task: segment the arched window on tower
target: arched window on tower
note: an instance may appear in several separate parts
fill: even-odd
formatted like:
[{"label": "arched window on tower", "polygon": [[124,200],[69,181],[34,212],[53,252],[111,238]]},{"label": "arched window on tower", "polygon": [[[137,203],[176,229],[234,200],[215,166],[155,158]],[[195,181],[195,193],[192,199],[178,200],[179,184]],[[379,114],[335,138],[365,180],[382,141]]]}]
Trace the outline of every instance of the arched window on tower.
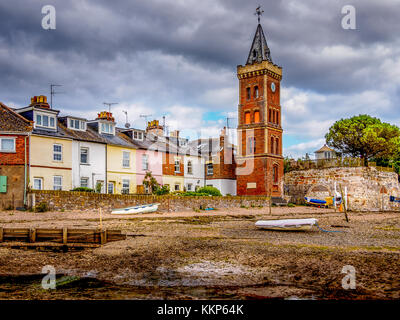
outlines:
[{"label": "arched window on tower", "polygon": [[271,137],[270,146],[270,153],[273,154],[274,150],[274,139],[275,138]]},{"label": "arched window on tower", "polygon": [[255,86],[254,89],[254,97],[257,98],[259,97],[259,90],[258,86]]},{"label": "arched window on tower", "polygon": [[273,167],[273,182],[274,184],[278,183],[278,167],[279,166],[275,165]]},{"label": "arched window on tower", "polygon": [[269,122],[272,122],[272,111],[273,110],[269,109]]},{"label": "arched window on tower", "polygon": [[244,120],[245,120],[245,124],[250,124],[251,122],[251,116],[249,111],[246,111],[244,115],[245,115]]},{"label": "arched window on tower", "polygon": [[275,154],[279,155],[279,138],[277,138],[275,144]]},{"label": "arched window on tower", "polygon": [[276,122],[279,126],[280,123],[279,116],[279,111],[277,111],[277,117]]},{"label": "arched window on tower", "polygon": [[260,113],[259,111],[255,111],[254,114],[254,121],[255,123],[259,123],[260,121]]},{"label": "arched window on tower", "polygon": [[249,87],[247,88],[246,89],[246,94],[247,100],[250,100],[251,98],[251,88]]}]

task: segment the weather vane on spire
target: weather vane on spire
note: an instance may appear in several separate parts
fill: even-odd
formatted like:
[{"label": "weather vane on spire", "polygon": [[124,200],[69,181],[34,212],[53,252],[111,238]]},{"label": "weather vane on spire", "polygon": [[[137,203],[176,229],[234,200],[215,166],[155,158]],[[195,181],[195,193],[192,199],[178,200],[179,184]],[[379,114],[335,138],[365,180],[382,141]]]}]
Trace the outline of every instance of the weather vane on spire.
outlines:
[{"label": "weather vane on spire", "polygon": [[256,9],[255,15],[259,16],[258,17],[258,22],[260,25],[260,17],[264,12],[265,11],[261,9],[261,5],[259,5]]}]

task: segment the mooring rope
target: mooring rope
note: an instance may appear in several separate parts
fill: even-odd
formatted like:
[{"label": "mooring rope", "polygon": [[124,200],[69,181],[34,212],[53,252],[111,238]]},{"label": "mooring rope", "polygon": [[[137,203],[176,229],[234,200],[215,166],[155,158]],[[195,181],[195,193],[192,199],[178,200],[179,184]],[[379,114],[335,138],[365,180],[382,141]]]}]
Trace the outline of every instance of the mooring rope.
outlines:
[{"label": "mooring rope", "polygon": [[346,232],[344,231],[340,231],[330,230],[326,230],[320,227],[316,221],[315,224],[316,226],[320,231],[325,232],[335,233],[340,232]]}]

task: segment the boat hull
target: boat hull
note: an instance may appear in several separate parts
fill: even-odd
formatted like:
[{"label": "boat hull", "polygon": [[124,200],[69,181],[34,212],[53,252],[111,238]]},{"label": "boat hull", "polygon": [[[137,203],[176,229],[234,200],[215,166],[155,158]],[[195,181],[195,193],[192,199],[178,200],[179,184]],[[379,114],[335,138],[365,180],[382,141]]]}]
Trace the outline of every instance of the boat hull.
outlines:
[{"label": "boat hull", "polygon": [[276,231],[306,231],[311,229],[313,225],[317,224],[317,219],[297,219],[275,220],[263,220],[257,221],[255,225],[257,228]]},{"label": "boat hull", "polygon": [[150,205],[136,206],[132,207],[117,209],[112,210],[111,214],[120,215],[140,214],[156,212],[158,209],[159,204],[152,204]]}]

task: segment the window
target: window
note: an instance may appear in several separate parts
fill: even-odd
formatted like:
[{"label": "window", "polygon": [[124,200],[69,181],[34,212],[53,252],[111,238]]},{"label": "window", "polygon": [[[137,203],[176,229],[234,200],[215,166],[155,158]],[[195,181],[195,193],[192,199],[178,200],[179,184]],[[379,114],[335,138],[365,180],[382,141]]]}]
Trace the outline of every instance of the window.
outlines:
[{"label": "window", "polygon": [[85,130],[85,122],[81,120],[71,119],[70,118],[69,126],[70,128],[78,130]]},{"label": "window", "polygon": [[137,139],[138,137],[138,132],[136,131],[134,131],[134,139]]},{"label": "window", "polygon": [[255,111],[254,114],[254,121],[255,123],[259,123],[260,121],[260,113],[259,111]]},{"label": "window", "polygon": [[108,194],[113,194],[114,192],[114,182],[109,182],[108,185]]},{"label": "window", "polygon": [[0,138],[0,152],[14,152],[16,151],[16,147],[15,138]]},{"label": "window", "polygon": [[128,179],[123,179],[122,182],[122,194],[129,194],[130,188],[130,180]]},{"label": "window", "polygon": [[56,161],[62,161],[62,145],[58,144],[54,144],[53,147],[53,160]]},{"label": "window", "polygon": [[273,167],[273,181],[274,183],[278,183],[278,167],[279,166],[275,165]]},{"label": "window", "polygon": [[179,160],[175,160],[175,165],[174,167],[175,173],[180,173],[180,162]]},{"label": "window", "polygon": [[279,139],[277,138],[275,142],[275,154],[279,154]]},{"label": "window", "polygon": [[144,154],[143,156],[142,154],[142,170],[148,170],[148,155]]},{"label": "window", "polygon": [[83,187],[88,188],[89,186],[89,178],[83,177],[80,180],[80,187]]},{"label": "window", "polygon": [[273,155],[274,151],[274,139],[275,138],[271,137],[270,149],[270,153],[272,153]]},{"label": "window", "polygon": [[248,100],[250,100],[251,96],[251,88],[246,88],[247,101]]},{"label": "window", "polygon": [[259,97],[259,91],[258,86],[255,86],[254,89],[254,97],[257,98]]},{"label": "window", "polygon": [[36,124],[38,125],[42,125],[42,116],[41,115],[37,115],[36,118]]},{"label": "window", "polygon": [[192,174],[192,169],[193,171],[192,165],[192,161],[188,161],[187,166],[187,172],[188,174]]},{"label": "window", "polygon": [[85,147],[81,147],[83,148],[80,148],[80,163],[82,164],[86,164],[90,163],[88,161],[89,149]]},{"label": "window", "polygon": [[54,127],[55,125],[55,119],[52,117],[50,117],[50,127]]},{"label": "window", "polygon": [[101,123],[101,133],[113,134],[113,125],[109,123]]},{"label": "window", "polygon": [[180,184],[175,184],[174,189],[176,191],[180,191]]},{"label": "window", "polygon": [[47,115],[41,114],[37,114],[36,117],[36,125],[38,126],[51,128],[55,128],[55,117]]},{"label": "window", "polygon": [[279,121],[280,123],[279,118],[279,111],[277,111],[276,114],[276,122],[279,126]]},{"label": "window", "polygon": [[245,112],[245,124],[250,124],[251,122],[251,117],[250,112]]},{"label": "window", "polygon": [[192,191],[192,184],[188,184],[187,187],[187,191]]},{"label": "window", "polygon": [[256,150],[255,137],[252,137],[248,138],[248,154],[254,154]]},{"label": "window", "polygon": [[53,179],[53,190],[62,190],[62,176],[54,176]]},{"label": "window", "polygon": [[43,190],[43,179],[41,178],[34,178],[34,180],[33,189],[38,190]]},{"label": "window", "polygon": [[142,140],[142,132],[139,132],[138,135],[138,139]]},{"label": "window", "polygon": [[213,163],[209,163],[208,165],[207,163],[207,175],[213,175]]},{"label": "window", "polygon": [[126,151],[123,151],[123,167],[127,168],[130,167],[130,152]]},{"label": "window", "polygon": [[269,122],[272,122],[272,111],[273,110],[269,109]]}]

